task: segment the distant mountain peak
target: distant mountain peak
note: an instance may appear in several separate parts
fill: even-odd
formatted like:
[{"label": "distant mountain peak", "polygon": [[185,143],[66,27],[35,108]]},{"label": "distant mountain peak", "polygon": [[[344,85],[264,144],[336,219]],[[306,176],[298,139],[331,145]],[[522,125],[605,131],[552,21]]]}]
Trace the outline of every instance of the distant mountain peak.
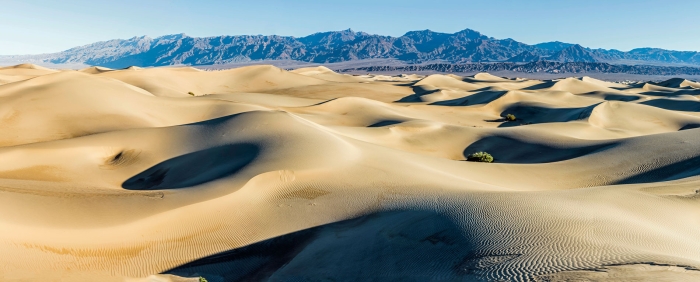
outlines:
[{"label": "distant mountain peak", "polygon": [[486,36],[477,31],[470,29],[465,29],[455,33],[454,35],[460,36],[464,36],[470,38],[490,38]]},{"label": "distant mountain peak", "polygon": [[436,32],[429,29],[406,32],[403,36],[397,37],[370,34],[349,28],[344,30],[321,32],[302,37],[251,35],[199,37],[191,37],[183,33],[160,36],[154,39],[147,36],[138,36],[127,39],[116,39],[94,43],[51,54],[12,56],[0,56],[1,61],[16,60],[59,64],[76,63],[117,68],[130,66],[196,65],[224,64],[241,61],[266,60],[294,60],[306,62],[323,63],[370,59],[397,59],[409,63],[440,61],[452,63],[487,62],[514,62],[523,63],[540,61],[579,62],[607,62],[624,61],[649,62],[655,64],[700,64],[700,53],[663,50],[656,48],[640,48],[627,52],[612,50],[586,48],[578,44],[555,41],[529,45],[510,38],[496,39],[469,28],[453,33]]},{"label": "distant mountain peak", "polygon": [[596,62],[600,61],[596,57],[590,50],[578,44],[573,44],[568,47],[563,49],[549,57],[548,60],[563,62]]},{"label": "distant mountain peak", "polygon": [[406,37],[407,36],[421,35],[425,35],[442,34],[447,34],[433,31],[429,29],[424,29],[426,30],[409,31],[407,32],[402,36]]},{"label": "distant mountain peak", "polygon": [[178,34],[165,35],[163,36],[157,37],[154,39],[159,40],[177,40],[185,38],[191,38],[184,33],[180,33]]}]

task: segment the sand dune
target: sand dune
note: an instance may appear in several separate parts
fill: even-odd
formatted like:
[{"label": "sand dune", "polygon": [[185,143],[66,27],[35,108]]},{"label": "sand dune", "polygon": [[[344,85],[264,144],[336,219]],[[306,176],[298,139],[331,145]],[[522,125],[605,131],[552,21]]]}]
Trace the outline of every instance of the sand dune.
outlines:
[{"label": "sand dune", "polygon": [[30,70],[43,71],[44,73],[48,73],[57,72],[57,70],[50,69],[48,68],[33,64],[26,63],[24,64],[20,64],[11,66],[1,67],[0,66],[0,70],[12,70],[15,72],[22,72],[26,70]]},{"label": "sand dune", "polygon": [[358,82],[369,81],[372,79],[365,78],[358,76],[354,76],[345,74],[341,74],[337,73],[326,67],[320,66],[318,67],[301,68],[290,71],[290,72],[325,80],[329,81],[340,82]]},{"label": "sand dune", "polygon": [[665,87],[676,88],[690,88],[699,89],[700,87],[700,83],[691,81],[685,79],[679,78],[673,78],[668,80],[657,83],[655,84],[657,85]]},{"label": "sand dune", "polygon": [[629,88],[629,86],[624,84],[610,82],[604,81],[586,76],[580,78],[580,80],[589,83],[599,85],[605,87],[611,88],[622,89]]},{"label": "sand dune", "polygon": [[436,89],[457,89],[467,91],[475,90],[483,87],[479,85],[467,82],[462,81],[454,76],[450,76],[438,74],[434,74],[424,78],[414,84],[414,86],[430,86]]},{"label": "sand dune", "polygon": [[473,76],[474,79],[482,81],[501,82],[507,82],[512,81],[509,79],[492,75],[488,73],[478,73]]},{"label": "sand dune", "polygon": [[22,64],[13,66],[0,67],[0,85],[13,82],[24,80],[35,77],[39,76],[58,72],[58,71],[50,69],[36,65],[30,64]]},{"label": "sand dune", "polygon": [[[483,73],[468,78],[452,75],[352,76],[317,67],[288,71],[270,66],[254,66],[222,71],[203,71],[191,68],[131,68],[120,70],[93,67],[77,71],[57,71],[29,65],[0,68],[0,195],[0,281],[198,281],[200,275],[210,281],[633,281],[697,281],[700,277],[700,168],[700,104],[695,82],[677,79],[655,84],[623,85],[585,77],[545,81],[503,78]],[[483,151],[493,154],[494,163],[468,162],[468,155]]]},{"label": "sand dune", "polygon": [[327,83],[327,81],[293,73],[271,66],[254,66],[229,70],[210,72],[205,72],[192,68],[128,68],[124,70],[106,72],[99,75],[106,77],[113,78],[146,90],[157,96],[165,96],[182,97],[189,96],[188,91],[198,95],[232,93],[241,92],[253,92],[268,91],[281,88],[287,88]]},{"label": "sand dune", "polygon": [[621,93],[614,89],[609,87],[604,84],[591,80],[587,79],[583,80],[579,80],[575,78],[568,78],[556,82],[548,88],[551,90],[567,91],[573,94],[583,94],[596,92],[615,93]]},{"label": "sand dune", "polygon": [[104,67],[94,66],[92,67],[90,67],[79,70],[81,72],[92,74],[97,74],[105,72],[113,71],[113,69],[108,68]]}]

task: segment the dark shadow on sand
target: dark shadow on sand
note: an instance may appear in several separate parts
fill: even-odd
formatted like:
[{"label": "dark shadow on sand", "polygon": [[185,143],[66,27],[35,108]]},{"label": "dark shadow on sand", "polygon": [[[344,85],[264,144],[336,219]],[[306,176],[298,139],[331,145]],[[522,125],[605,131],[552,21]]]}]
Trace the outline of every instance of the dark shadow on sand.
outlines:
[{"label": "dark shadow on sand", "polygon": [[603,96],[603,99],[607,101],[621,101],[625,102],[636,101],[641,99],[641,97],[632,95],[614,94],[607,93],[599,91],[589,93],[585,94],[582,94],[578,95],[581,96],[585,97],[591,95],[599,95]]},{"label": "dark shadow on sand", "polygon": [[646,101],[639,103],[642,104],[647,105],[663,109],[670,110],[678,111],[695,112],[700,112],[700,102],[696,101],[686,100],[659,99],[658,99],[654,99],[652,100]]},{"label": "dark shadow on sand", "polygon": [[383,120],[367,126],[368,127],[381,127],[393,125],[401,123],[405,121],[397,120]]},{"label": "dark shadow on sand", "polygon": [[494,158],[494,162],[503,163],[523,164],[546,163],[561,161],[567,160],[583,156],[599,151],[609,149],[616,146],[616,144],[599,144],[574,147],[555,147],[550,145],[533,143],[502,136],[490,136],[481,139],[469,145],[463,152],[465,158],[470,155],[477,152],[490,152]]},{"label": "dark shadow on sand", "polygon": [[441,91],[440,89],[433,89],[432,87],[416,86],[412,86],[413,92],[415,93],[408,96],[406,96],[394,102],[399,103],[424,102],[421,98],[422,96],[434,93]]},{"label": "dark shadow on sand", "polygon": [[332,223],[284,235],[250,245],[198,259],[164,272],[185,277],[204,276],[209,282],[230,281],[403,281],[408,277],[413,281],[430,281],[438,277],[443,281],[472,281],[479,272],[519,256],[510,254],[491,256],[480,254],[477,250],[476,240],[470,232],[465,232],[445,216],[434,212],[409,210],[380,212],[340,222]]},{"label": "dark shadow on sand", "polygon": [[474,105],[487,104],[501,97],[507,93],[507,91],[492,91],[483,91],[463,97],[458,98],[449,100],[439,101],[430,104],[430,105],[449,106],[470,106]]},{"label": "dark shadow on sand", "polygon": [[[553,108],[523,103],[516,103],[505,109],[501,114],[504,119],[508,113],[516,116],[517,120],[510,122],[504,122],[498,126],[499,128],[506,127],[510,127],[531,124],[566,122],[588,118],[594,109],[594,108],[600,104],[577,108]],[[492,120],[495,122],[502,122],[503,118],[496,120]]]},{"label": "dark shadow on sand", "polygon": [[243,143],[241,144],[230,144],[193,152],[164,161],[136,175],[125,181],[122,185],[123,189],[134,190],[151,190],[184,188],[201,184],[234,174],[254,160],[258,155],[261,149],[256,145]]},{"label": "dark shadow on sand", "polygon": [[676,180],[700,175],[700,157],[693,157],[686,160],[680,161],[648,171],[629,177],[614,184],[629,184],[646,183],[666,181]]}]

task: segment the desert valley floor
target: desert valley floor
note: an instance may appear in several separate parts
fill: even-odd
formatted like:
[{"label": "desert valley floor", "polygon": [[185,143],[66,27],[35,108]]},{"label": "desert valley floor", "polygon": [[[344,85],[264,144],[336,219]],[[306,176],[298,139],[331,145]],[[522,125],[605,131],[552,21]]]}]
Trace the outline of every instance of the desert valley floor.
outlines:
[{"label": "desert valley floor", "polygon": [[[319,67],[287,71],[271,66],[252,66],[222,71],[203,71],[192,68],[152,68],[56,70],[27,64],[0,68],[0,281],[198,281],[200,276],[213,281],[700,281],[700,83],[675,78],[659,83],[619,84],[583,77],[554,80],[507,79],[483,73],[467,77],[451,75],[350,76]],[[467,155],[482,151],[492,154],[494,163],[466,162]]]}]

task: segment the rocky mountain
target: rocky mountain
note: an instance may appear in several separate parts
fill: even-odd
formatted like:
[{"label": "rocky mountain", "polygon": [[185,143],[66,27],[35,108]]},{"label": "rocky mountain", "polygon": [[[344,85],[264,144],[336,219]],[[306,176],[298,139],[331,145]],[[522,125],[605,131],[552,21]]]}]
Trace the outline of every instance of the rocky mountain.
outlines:
[{"label": "rocky mountain", "polygon": [[611,50],[586,48],[580,45],[555,41],[530,45],[510,39],[496,39],[468,29],[451,34],[426,30],[409,32],[399,37],[383,36],[349,30],[322,32],[303,37],[251,35],[204,37],[191,37],[184,34],[169,35],[155,38],[145,36],[99,42],[51,54],[11,56],[0,56],[0,62],[25,62],[61,64],[84,64],[118,68],[130,66],[199,65],[208,65],[260,60],[292,60],[317,63],[328,63],[372,59],[397,59],[408,64],[438,62],[458,64],[482,62],[510,62],[525,63],[538,61],[628,63],[632,61],[638,64],[677,64],[700,65],[700,52],[676,51],[651,48],[640,48],[626,52]]},{"label": "rocky mountain", "polygon": [[604,61],[604,59],[588,49],[581,46],[582,45],[574,44],[560,50],[556,52],[547,58],[549,61],[566,62],[597,62]]},{"label": "rocky mountain", "polygon": [[507,60],[509,62],[529,62],[538,61],[542,60],[542,57],[534,52],[530,51],[525,51]]},{"label": "rocky mountain", "polygon": [[700,75],[700,67],[676,66],[625,65],[603,63],[597,62],[567,62],[537,61],[526,63],[515,63],[509,62],[487,63],[451,64],[447,63],[424,64],[397,66],[377,66],[337,69],[338,72],[372,73],[377,72],[397,72],[404,73],[427,72],[461,73],[490,72],[494,73],[498,72],[507,71],[525,73],[571,74],[596,72],[601,73],[650,75],[667,76],[690,75]]}]

